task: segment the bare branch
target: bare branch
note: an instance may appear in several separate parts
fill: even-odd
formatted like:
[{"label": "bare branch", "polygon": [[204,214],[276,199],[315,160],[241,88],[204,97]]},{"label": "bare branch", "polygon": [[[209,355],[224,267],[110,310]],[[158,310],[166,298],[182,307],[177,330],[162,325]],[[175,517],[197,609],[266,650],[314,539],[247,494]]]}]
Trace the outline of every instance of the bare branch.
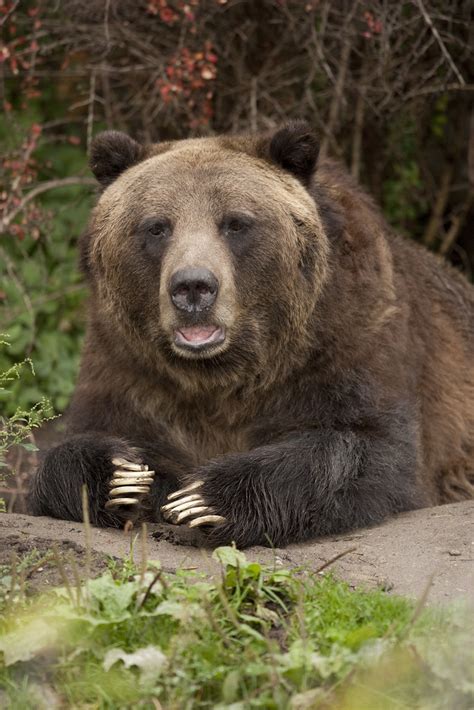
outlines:
[{"label": "bare branch", "polygon": [[424,19],[430,28],[435,38],[439,45],[442,52],[461,85],[466,83],[445,45],[438,31],[434,25],[429,14],[427,13],[422,0],[416,0],[417,4]]},{"label": "bare branch", "polygon": [[461,206],[457,214],[452,218],[451,225],[440,247],[439,252],[441,255],[445,255],[449,253],[456,241],[459,235],[461,229],[474,202],[474,192],[470,191],[467,196],[464,202]]},{"label": "bare branch", "polygon": [[19,4],[20,0],[15,0],[14,2],[5,15],[1,18],[0,23],[0,27],[1,27],[9,20],[10,16],[14,13],[17,8]]},{"label": "bare branch", "polygon": [[449,195],[453,173],[453,169],[451,164],[447,164],[442,175],[439,188],[433,210],[422,240],[426,246],[432,246],[434,243],[439,232]]},{"label": "bare branch", "polygon": [[447,91],[474,91],[474,84],[467,84],[452,83],[444,85],[436,85],[429,87],[420,88],[407,93],[402,97],[404,101],[420,96],[434,94],[440,94]]},{"label": "bare branch", "polygon": [[3,232],[26,206],[30,202],[41,194],[50,190],[75,185],[86,185],[95,186],[96,182],[93,178],[76,176],[78,177],[70,177],[46,181],[38,185],[29,192],[14,209],[3,217],[0,221],[0,232]]},{"label": "bare branch", "polygon": [[355,108],[354,129],[352,145],[351,173],[356,180],[359,179],[361,163],[362,137],[365,111],[365,98],[367,86],[366,83],[366,64],[364,64],[362,69],[358,94]]},{"label": "bare branch", "polygon": [[252,131],[256,132],[258,128],[258,105],[257,101],[258,91],[258,77],[253,76],[251,80],[250,97],[250,126]]},{"label": "bare branch", "polygon": [[93,127],[94,119],[94,105],[96,98],[96,72],[94,69],[91,74],[90,81],[89,97],[88,104],[87,129],[87,150],[89,153],[92,140]]},{"label": "bare branch", "polygon": [[354,0],[350,11],[345,20],[343,28],[343,43],[340,60],[338,73],[334,89],[333,97],[330,105],[328,117],[326,134],[321,144],[321,156],[324,157],[327,153],[329,141],[328,136],[333,135],[336,127],[341,104],[344,94],[344,88],[353,41],[352,33],[349,30],[351,24],[358,5],[358,0]]}]

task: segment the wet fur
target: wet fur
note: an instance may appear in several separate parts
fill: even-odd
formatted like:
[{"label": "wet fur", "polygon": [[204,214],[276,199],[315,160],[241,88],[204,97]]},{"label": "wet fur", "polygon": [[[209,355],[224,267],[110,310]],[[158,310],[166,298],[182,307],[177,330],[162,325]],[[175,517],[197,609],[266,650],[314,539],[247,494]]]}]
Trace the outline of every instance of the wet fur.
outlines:
[{"label": "wet fur", "polygon": [[[88,485],[91,519],[98,525],[122,525],[125,516],[103,511],[114,455],[145,462],[158,473],[151,496],[136,514],[140,519],[161,521],[159,510],[169,492],[195,479],[204,479],[203,497],[228,523],[201,535],[201,543],[284,544],[377,522],[400,511],[474,496],[474,289],[463,277],[422,248],[391,233],[372,201],[338,166],[327,160],[315,168],[317,149],[305,126],[297,123],[278,136],[222,137],[140,148],[125,142],[126,164],[169,152],[187,168],[198,163],[201,149],[224,170],[244,156],[252,159],[256,175],[274,186],[273,201],[264,208],[274,216],[283,257],[279,261],[264,231],[260,257],[227,251],[225,267],[234,275],[226,306],[238,327],[231,349],[207,361],[183,360],[175,355],[155,322],[160,303],[144,269],[129,250],[126,239],[117,243],[114,234],[131,228],[132,213],[116,215],[123,193],[133,189],[138,198],[143,187],[138,172],[128,171],[104,193],[81,244],[81,262],[91,288],[88,330],[76,392],[68,416],[67,440],[46,454],[30,495],[33,512],[81,521],[81,485]],[[110,166],[100,144],[94,156],[104,186],[124,167],[115,153]],[[134,278],[129,283],[120,276],[120,262],[129,257]],[[171,246],[157,256],[157,281],[170,258]],[[265,263],[266,280],[256,273],[257,263]],[[308,203],[309,195],[318,209],[314,216]],[[277,226],[285,223],[286,235]]]}]

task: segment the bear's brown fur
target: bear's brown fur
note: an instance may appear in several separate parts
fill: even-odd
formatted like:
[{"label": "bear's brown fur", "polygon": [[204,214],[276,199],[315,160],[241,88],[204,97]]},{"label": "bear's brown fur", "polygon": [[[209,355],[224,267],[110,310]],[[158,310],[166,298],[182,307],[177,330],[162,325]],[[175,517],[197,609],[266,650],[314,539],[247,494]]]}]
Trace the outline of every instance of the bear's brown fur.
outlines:
[{"label": "bear's brown fur", "polygon": [[[280,544],[376,522],[400,510],[462,499],[474,494],[474,289],[460,274],[422,248],[393,234],[368,196],[331,160],[317,162],[317,141],[305,124],[297,122],[269,135],[204,138],[142,147],[121,133],[107,132],[94,140],[91,165],[104,189],[81,243],[81,263],[91,288],[88,329],[79,379],[69,415],[69,438],[45,457],[32,493],[33,511],[80,520],[80,487],[88,484],[92,519],[99,524],[118,524],[130,515],[130,507],[106,508],[114,457],[147,464],[157,472],[149,495],[139,495],[131,517],[161,520],[160,510],[169,493],[199,480],[203,483],[190,490],[199,512],[184,516],[187,523],[202,525],[204,540]],[[185,341],[202,327],[224,339],[211,345]],[[188,270],[212,275],[181,281],[173,292],[173,279]],[[164,515],[176,523],[176,509]],[[186,502],[186,492],[174,498]]]}]

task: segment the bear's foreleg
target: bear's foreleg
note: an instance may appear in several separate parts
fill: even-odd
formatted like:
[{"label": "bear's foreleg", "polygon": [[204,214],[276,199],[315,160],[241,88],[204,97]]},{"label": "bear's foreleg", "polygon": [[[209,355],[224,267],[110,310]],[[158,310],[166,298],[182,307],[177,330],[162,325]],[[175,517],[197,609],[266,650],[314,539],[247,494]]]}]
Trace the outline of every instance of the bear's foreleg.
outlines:
[{"label": "bear's foreleg", "polygon": [[334,534],[379,522],[394,513],[423,506],[423,500],[416,482],[416,439],[413,429],[393,425],[392,431],[373,433],[365,431],[311,430],[253,450],[244,454],[232,454],[212,462],[195,472],[195,481],[179,493],[173,492],[161,512],[170,523],[199,527],[203,532],[202,541],[212,545],[234,542],[241,547],[257,544],[283,545],[326,534]]}]

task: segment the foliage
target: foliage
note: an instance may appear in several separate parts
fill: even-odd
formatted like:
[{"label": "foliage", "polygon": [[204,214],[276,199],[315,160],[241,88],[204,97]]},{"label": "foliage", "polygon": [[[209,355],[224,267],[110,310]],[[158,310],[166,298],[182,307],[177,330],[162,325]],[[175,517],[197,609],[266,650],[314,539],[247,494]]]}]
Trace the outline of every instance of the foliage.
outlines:
[{"label": "foliage", "polygon": [[[420,140],[420,128],[414,121],[412,117],[402,116],[392,122],[387,139],[386,149],[394,165],[392,175],[386,178],[384,182],[382,200],[385,212],[392,223],[398,226],[399,230],[403,230],[404,225],[413,225],[420,224],[419,218],[427,211],[426,197],[423,193],[423,182],[417,157]],[[421,238],[422,234],[418,229],[414,235]],[[443,123],[439,122],[440,128]]]},{"label": "foliage", "polygon": [[[33,450],[37,448],[30,442],[24,442],[32,430],[53,417],[53,412],[50,403],[44,396],[29,409],[25,411],[20,407],[14,405],[11,416],[7,417],[0,416],[0,484],[4,482],[4,472],[7,467],[6,455],[11,446],[19,445],[28,450]],[[12,383],[18,382],[23,377],[25,372],[34,375],[33,363],[29,358],[13,365],[2,371],[0,366],[0,402],[5,403],[13,396]],[[6,347],[10,344],[4,340],[0,340],[0,346]],[[4,507],[2,499],[0,497],[0,513]]]},{"label": "foliage", "polygon": [[[63,411],[72,392],[78,364],[83,328],[81,309],[85,293],[77,267],[76,239],[85,225],[91,201],[86,188],[80,185],[68,185],[43,194],[35,203],[34,211],[22,214],[21,221],[12,223],[10,231],[0,247],[0,300],[3,304],[0,319],[0,329],[9,335],[10,348],[0,352],[0,369],[10,367],[27,354],[35,363],[36,377],[25,371],[23,377],[11,385],[12,396],[5,405],[7,413],[12,415],[17,405],[25,409],[32,408],[45,392],[58,411]],[[67,176],[85,169],[86,157],[78,148],[68,143],[57,146],[52,154],[50,144],[35,148],[36,162],[44,168],[36,170],[36,176]],[[3,123],[4,138],[8,127]]]},{"label": "foliage", "polygon": [[193,572],[179,571],[175,575],[165,574],[157,563],[149,563],[147,570],[132,569],[129,563],[121,567],[114,560],[110,571],[78,588],[72,585],[32,600],[16,593],[9,577],[4,604],[6,612],[0,624],[0,681],[5,689],[6,708],[32,703],[38,693],[73,707],[120,708],[162,706],[168,708],[337,708],[350,710],[375,707],[383,691],[384,707],[469,708],[474,697],[470,649],[461,645],[469,639],[462,612],[443,613],[423,612],[415,621],[412,603],[380,592],[353,591],[346,585],[331,578],[252,563],[235,548],[220,548],[213,553],[223,566],[221,580],[210,580]]}]

